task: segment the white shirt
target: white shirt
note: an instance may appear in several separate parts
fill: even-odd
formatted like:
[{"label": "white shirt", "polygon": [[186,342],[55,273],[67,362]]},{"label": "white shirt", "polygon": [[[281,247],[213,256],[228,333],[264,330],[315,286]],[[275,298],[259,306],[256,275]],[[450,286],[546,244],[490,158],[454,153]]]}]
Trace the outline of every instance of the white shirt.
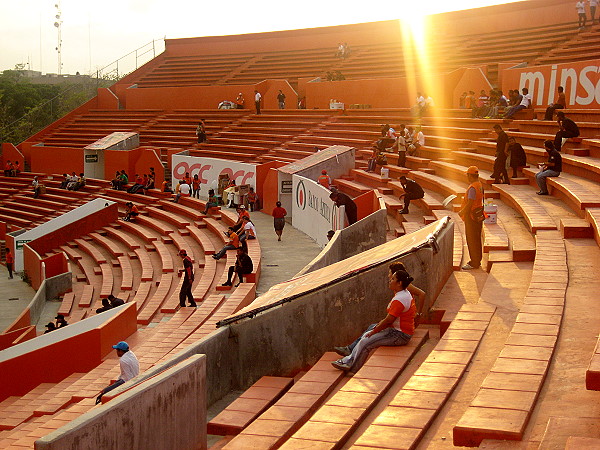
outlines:
[{"label": "white shirt", "polygon": [[425,100],[423,96],[418,96],[416,100],[417,105],[421,106],[421,107],[425,106]]},{"label": "white shirt", "polygon": [[598,0],[589,0],[589,3],[591,7],[595,7],[598,6]]},{"label": "white shirt", "polygon": [[119,378],[126,382],[135,377],[139,374],[139,363],[137,358],[133,352],[130,349],[121,356],[119,361],[121,373]]},{"label": "white shirt", "polygon": [[425,100],[426,105],[430,107],[434,107],[435,106],[434,101],[432,97],[428,96]]},{"label": "white shirt", "polygon": [[425,144],[425,139],[424,135],[422,131],[419,131],[417,135],[417,140],[420,146],[424,146]]},{"label": "white shirt", "polygon": [[576,5],[577,12],[580,14],[584,14],[585,12],[585,4],[583,1],[579,1]]},{"label": "white shirt", "polygon": [[260,93],[258,91],[255,95],[255,102],[260,102],[260,101],[262,97]]},{"label": "white shirt", "polygon": [[521,101],[520,105],[524,106],[527,108],[529,108],[531,104],[531,94],[527,94],[522,96],[523,97]]},{"label": "white shirt", "polygon": [[249,233],[245,233],[248,235],[255,236],[256,238],[256,231],[255,227],[251,222],[247,222],[244,226],[244,231],[251,230],[251,232]]},{"label": "white shirt", "polygon": [[182,183],[180,186],[180,193],[184,195],[189,195],[190,191],[190,185],[186,183]]}]

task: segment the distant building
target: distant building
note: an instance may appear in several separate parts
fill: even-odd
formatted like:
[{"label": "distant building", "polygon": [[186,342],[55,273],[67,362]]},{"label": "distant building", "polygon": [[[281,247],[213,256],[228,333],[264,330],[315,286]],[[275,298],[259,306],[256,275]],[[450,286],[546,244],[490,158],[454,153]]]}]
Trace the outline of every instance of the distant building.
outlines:
[{"label": "distant building", "polygon": [[79,83],[93,79],[88,75],[82,75],[78,73],[74,75],[64,74],[59,75],[55,73],[49,73],[43,74],[39,71],[29,70],[19,70],[27,80],[33,84],[49,84],[54,85],[64,83]]}]

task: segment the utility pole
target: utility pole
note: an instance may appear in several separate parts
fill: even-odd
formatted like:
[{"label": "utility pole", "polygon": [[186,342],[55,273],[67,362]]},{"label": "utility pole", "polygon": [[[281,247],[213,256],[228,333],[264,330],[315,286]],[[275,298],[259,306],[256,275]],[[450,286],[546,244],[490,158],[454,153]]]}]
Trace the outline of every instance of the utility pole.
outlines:
[{"label": "utility pole", "polygon": [[58,38],[56,50],[58,55],[58,75],[61,75],[62,71],[62,64],[61,60],[62,44],[61,30],[62,24],[61,16],[60,1],[55,4],[56,12],[54,26],[57,28]]}]

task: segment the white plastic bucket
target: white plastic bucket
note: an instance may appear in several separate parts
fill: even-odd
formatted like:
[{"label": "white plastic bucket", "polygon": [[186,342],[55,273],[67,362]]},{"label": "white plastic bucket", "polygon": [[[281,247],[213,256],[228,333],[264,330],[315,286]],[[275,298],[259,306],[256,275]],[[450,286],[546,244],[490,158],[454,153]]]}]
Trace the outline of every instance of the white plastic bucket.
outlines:
[{"label": "white plastic bucket", "polygon": [[386,179],[390,178],[389,177],[389,168],[383,167],[381,169],[381,178]]},{"label": "white plastic bucket", "polygon": [[487,217],[484,221],[484,223],[493,224],[497,223],[497,205],[485,205],[484,207],[484,211],[487,216]]}]

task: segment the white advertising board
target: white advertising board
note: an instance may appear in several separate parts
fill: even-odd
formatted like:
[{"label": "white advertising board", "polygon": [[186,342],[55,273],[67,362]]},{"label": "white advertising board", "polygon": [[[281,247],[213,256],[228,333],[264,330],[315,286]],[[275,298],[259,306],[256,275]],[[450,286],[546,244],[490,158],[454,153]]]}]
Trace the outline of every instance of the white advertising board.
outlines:
[{"label": "white advertising board", "polygon": [[200,197],[207,198],[209,188],[216,189],[218,181],[219,175],[224,174],[228,174],[230,179],[235,180],[237,186],[247,184],[256,189],[256,165],[241,162],[224,160],[214,158],[198,157],[182,155],[172,155],[172,188],[174,189],[176,182],[185,176],[186,172],[189,172],[191,178],[198,174],[201,185]]},{"label": "white advertising board", "polygon": [[344,222],[340,219],[344,216],[343,208],[339,208],[335,206],[333,201],[328,197],[331,193],[329,190],[312,180],[298,175],[293,175],[292,180],[292,225],[314,239],[319,245],[324,246],[328,243],[327,234],[329,230],[337,230],[341,228]]}]

